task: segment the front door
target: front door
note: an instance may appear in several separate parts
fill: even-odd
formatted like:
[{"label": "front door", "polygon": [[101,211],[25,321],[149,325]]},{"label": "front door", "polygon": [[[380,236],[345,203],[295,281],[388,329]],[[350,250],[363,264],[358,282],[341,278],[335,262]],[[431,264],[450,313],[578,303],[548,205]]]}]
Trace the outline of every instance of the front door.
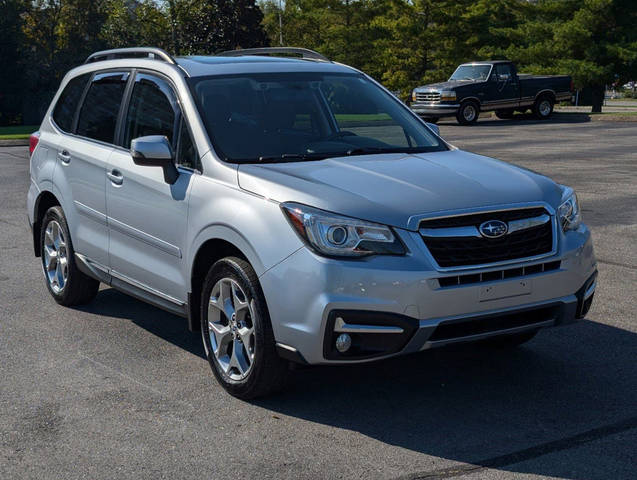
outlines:
[{"label": "front door", "polygon": [[188,213],[188,197],[190,186],[196,175],[194,170],[178,165],[180,175],[174,185],[165,183],[162,168],[134,165],[129,149],[132,139],[149,135],[165,135],[179,153],[180,137],[190,134],[182,125],[182,117],[174,90],[167,80],[153,74],[138,72],[135,77],[121,135],[121,147],[114,150],[107,168],[108,181],[106,191],[107,212],[109,224],[109,262],[113,276],[175,303],[185,304],[188,270],[183,265]]},{"label": "front door", "polygon": [[517,77],[513,72],[510,64],[495,64],[491,76],[489,83],[489,102],[488,106],[492,108],[499,109],[514,108],[519,106],[519,83]]}]

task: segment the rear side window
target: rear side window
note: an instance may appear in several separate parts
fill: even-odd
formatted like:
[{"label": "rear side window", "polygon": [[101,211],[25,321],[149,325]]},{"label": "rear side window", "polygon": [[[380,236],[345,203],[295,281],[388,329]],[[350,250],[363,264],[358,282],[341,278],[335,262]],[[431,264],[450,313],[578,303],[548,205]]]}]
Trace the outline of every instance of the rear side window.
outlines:
[{"label": "rear side window", "polygon": [[80,111],[77,130],[78,135],[113,144],[118,114],[129,75],[129,72],[109,72],[96,74],[90,86]]},{"label": "rear side window", "polygon": [[53,119],[58,127],[65,132],[72,132],[74,118],[87,82],[90,76],[90,73],[73,78],[69,81],[60,96],[53,112]]},{"label": "rear side window", "polygon": [[175,148],[175,142],[179,109],[176,96],[168,82],[164,80],[148,74],[137,74],[131,96],[127,114],[123,147],[129,148],[133,139],[150,135],[165,135]]}]

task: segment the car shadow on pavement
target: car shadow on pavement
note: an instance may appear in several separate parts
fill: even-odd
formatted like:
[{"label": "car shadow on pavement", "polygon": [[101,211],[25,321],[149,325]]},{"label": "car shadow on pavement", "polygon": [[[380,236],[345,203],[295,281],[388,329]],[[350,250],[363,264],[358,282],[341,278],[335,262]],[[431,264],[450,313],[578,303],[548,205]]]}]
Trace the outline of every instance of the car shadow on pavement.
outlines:
[{"label": "car shadow on pavement", "polygon": [[[537,119],[531,113],[515,114],[512,119],[498,119],[497,117],[487,118],[479,118],[477,122],[469,127],[498,127],[522,125],[529,125],[540,124],[544,125],[553,124],[562,124],[585,123],[590,122],[591,118],[587,113],[575,112],[554,112],[548,119],[542,120]],[[453,117],[451,118],[443,118],[438,123],[445,126],[460,126]],[[467,128],[465,125],[461,128]]]},{"label": "car shadow on pavement", "polygon": [[[295,372],[287,390],[279,395],[255,403],[279,413],[330,426],[351,430],[385,443],[429,455],[467,464],[463,467],[410,473],[409,478],[436,478],[471,473],[484,467],[508,471],[569,478],[624,478],[620,472],[614,472],[612,463],[602,470],[605,459],[565,453],[570,450],[637,427],[635,356],[637,349],[637,334],[586,320],[575,325],[543,331],[525,346],[510,350],[492,351],[474,346],[457,347],[426,352],[373,364],[339,367],[317,367]],[[625,445],[612,445],[612,452],[629,459],[633,445],[625,441]]]},{"label": "car shadow on pavement", "polygon": [[179,317],[122,293],[113,288],[102,288],[91,304],[76,308],[93,314],[119,318],[127,319],[147,331],[191,353],[204,359],[206,358],[200,334],[196,334],[188,330],[186,319]]},{"label": "car shadow on pavement", "polygon": [[[482,468],[576,479],[631,478],[631,474],[614,471],[612,463],[598,455],[572,454],[574,450],[601,441],[617,456],[631,458],[634,445],[613,436],[637,428],[636,377],[637,333],[583,319],[578,324],[542,331],[526,345],[515,349],[494,351],[471,345],[450,347],[367,364],[326,367],[304,367],[292,369],[286,390],[271,397],[254,401],[256,405],[280,414],[359,433],[377,441],[465,465],[409,473],[408,478],[442,478],[479,472]],[[139,301],[110,288],[102,289],[94,302],[80,309],[95,314],[127,319],[151,333],[201,358],[205,358],[200,335],[189,331],[185,320]]]}]

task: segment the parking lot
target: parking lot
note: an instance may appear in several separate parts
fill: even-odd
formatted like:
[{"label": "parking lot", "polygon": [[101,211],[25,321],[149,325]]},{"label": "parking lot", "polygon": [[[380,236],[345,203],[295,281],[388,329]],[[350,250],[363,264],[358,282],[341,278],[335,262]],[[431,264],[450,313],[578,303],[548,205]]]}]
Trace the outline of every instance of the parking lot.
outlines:
[{"label": "parking lot", "polygon": [[94,303],[78,309],[62,309],[47,294],[38,259],[33,256],[25,209],[28,180],[27,147],[0,147],[0,479],[37,478],[224,478],[323,479],[510,478],[635,479],[637,422],[637,123],[585,122],[564,115],[547,122],[485,120],[470,128],[442,120],[441,135],[458,147],[519,164],[577,189],[586,223],[592,228],[601,275],[592,311],[579,324],[541,332],[534,340],[514,351],[491,352],[471,347],[456,347],[362,366],[295,369],[285,393],[249,404],[230,397],[216,383],[205,359],[199,335],[188,332],[185,321],[104,286]]}]

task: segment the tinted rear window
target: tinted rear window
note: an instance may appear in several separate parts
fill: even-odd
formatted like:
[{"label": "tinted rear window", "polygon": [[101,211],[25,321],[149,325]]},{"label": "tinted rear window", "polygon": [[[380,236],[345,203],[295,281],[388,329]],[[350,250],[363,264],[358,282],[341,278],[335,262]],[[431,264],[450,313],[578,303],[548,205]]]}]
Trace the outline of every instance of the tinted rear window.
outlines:
[{"label": "tinted rear window", "polygon": [[78,123],[77,134],[82,136],[109,143],[114,143],[115,130],[119,111],[129,74],[128,72],[109,72],[96,74],[90,86],[80,112]]},{"label": "tinted rear window", "polygon": [[59,128],[66,132],[72,132],[74,117],[82,95],[90,74],[84,74],[70,80],[60,96],[53,112],[53,119]]}]

